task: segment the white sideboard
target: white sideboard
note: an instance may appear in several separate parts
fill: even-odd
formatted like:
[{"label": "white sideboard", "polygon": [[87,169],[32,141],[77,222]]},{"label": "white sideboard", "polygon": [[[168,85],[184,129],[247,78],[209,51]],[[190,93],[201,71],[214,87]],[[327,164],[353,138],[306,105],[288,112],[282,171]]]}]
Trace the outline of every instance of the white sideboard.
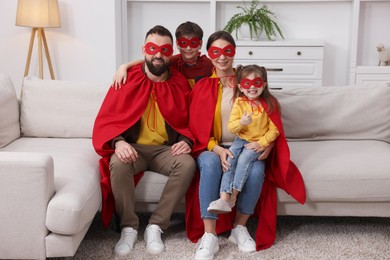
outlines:
[{"label": "white sideboard", "polygon": [[269,84],[270,88],[312,87],[322,86],[323,72],[323,60],[325,43],[321,41],[248,41],[242,42],[238,41],[236,51],[235,61],[234,66],[240,65],[256,64],[260,66],[264,66],[267,70]]}]

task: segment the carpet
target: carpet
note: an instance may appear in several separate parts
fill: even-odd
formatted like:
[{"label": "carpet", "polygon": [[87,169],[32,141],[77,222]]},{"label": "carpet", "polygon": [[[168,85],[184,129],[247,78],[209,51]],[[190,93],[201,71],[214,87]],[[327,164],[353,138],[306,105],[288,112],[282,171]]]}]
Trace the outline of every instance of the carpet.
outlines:
[{"label": "carpet", "polygon": [[[390,218],[327,217],[285,216],[279,216],[277,224],[277,238],[273,246],[269,249],[252,253],[244,253],[239,251],[236,245],[228,240],[229,233],[224,233],[219,236],[220,251],[215,255],[215,259],[301,259],[352,259],[356,260],[363,259],[390,259]],[[143,233],[150,215],[146,213],[140,215],[140,227],[137,241],[133,250],[127,257],[119,257],[114,255],[113,248],[121,235],[115,231],[114,223],[107,229],[102,228],[100,215],[97,214],[89,230],[76,253],[73,259],[97,259],[101,260],[108,259],[157,259],[161,260],[182,259],[193,259],[197,244],[192,243],[186,238],[184,229],[185,225],[184,214],[173,214],[171,227],[161,236],[166,246],[166,251],[156,257],[147,253],[143,239]],[[258,220],[251,218],[248,223],[248,229],[253,238]]]}]

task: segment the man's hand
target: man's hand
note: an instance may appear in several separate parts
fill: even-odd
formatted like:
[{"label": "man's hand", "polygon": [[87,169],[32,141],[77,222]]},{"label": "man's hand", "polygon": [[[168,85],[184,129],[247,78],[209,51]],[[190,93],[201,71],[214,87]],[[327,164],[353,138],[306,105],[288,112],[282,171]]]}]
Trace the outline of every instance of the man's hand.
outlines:
[{"label": "man's hand", "polygon": [[123,140],[122,140],[115,142],[115,153],[121,162],[126,163],[131,163],[136,161],[138,157],[138,153],[137,152],[130,144]]},{"label": "man's hand", "polygon": [[248,125],[252,123],[252,116],[253,112],[249,113],[245,110],[244,113],[245,114],[241,117],[240,122],[241,125],[244,126]]},{"label": "man's hand", "polygon": [[189,154],[191,151],[191,147],[185,141],[181,141],[172,145],[172,155],[174,156],[182,154]]},{"label": "man's hand", "polygon": [[221,162],[221,165],[223,172],[226,172],[231,165],[227,160],[227,157],[234,158],[234,156],[230,150],[222,147],[218,145],[215,145],[213,149],[213,152],[217,153],[220,158]]}]

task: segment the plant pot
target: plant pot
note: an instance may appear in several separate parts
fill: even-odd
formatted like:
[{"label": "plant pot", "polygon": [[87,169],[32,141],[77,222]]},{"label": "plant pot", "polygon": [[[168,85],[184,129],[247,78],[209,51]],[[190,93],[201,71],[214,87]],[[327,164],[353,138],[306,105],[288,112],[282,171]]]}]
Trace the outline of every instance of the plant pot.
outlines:
[{"label": "plant pot", "polygon": [[252,33],[252,37],[250,33],[250,29],[248,24],[242,24],[238,30],[238,35],[237,33],[238,39],[236,40],[252,41],[256,41],[260,40],[260,38],[262,31],[258,31],[257,34],[254,32]]}]

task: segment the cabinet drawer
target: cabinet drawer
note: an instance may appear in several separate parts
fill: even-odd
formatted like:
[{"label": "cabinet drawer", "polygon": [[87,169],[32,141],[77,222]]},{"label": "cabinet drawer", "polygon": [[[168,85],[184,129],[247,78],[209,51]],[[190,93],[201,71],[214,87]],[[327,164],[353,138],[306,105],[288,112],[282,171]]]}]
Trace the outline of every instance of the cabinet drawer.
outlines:
[{"label": "cabinet drawer", "polygon": [[308,60],[317,59],[322,60],[323,56],[323,47],[291,46],[287,47],[273,46],[237,46],[235,58],[240,59],[267,60],[303,60],[310,59]]},{"label": "cabinet drawer", "polygon": [[256,64],[260,66],[264,66],[267,70],[268,77],[271,77],[277,79],[292,79],[290,80],[299,79],[322,79],[322,63],[320,60],[304,61],[300,61],[282,60],[278,61],[272,60],[273,61],[265,60],[260,61],[248,60],[239,60],[235,60],[234,65],[236,66],[239,64],[243,65]]},{"label": "cabinet drawer", "polygon": [[388,85],[386,86],[390,86],[390,74],[356,74],[356,84],[364,84],[375,83],[379,83],[383,82],[384,83]]}]

